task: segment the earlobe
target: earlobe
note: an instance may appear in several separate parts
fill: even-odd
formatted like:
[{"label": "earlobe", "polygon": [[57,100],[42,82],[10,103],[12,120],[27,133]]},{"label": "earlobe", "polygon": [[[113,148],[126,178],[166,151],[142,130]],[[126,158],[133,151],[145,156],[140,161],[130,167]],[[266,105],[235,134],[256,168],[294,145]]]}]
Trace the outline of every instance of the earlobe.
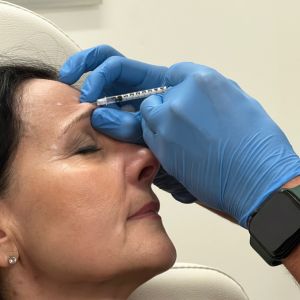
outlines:
[{"label": "earlobe", "polygon": [[0,267],[2,268],[9,267],[13,265],[17,262],[19,255],[18,250],[15,243],[8,235],[5,231],[0,229]]}]

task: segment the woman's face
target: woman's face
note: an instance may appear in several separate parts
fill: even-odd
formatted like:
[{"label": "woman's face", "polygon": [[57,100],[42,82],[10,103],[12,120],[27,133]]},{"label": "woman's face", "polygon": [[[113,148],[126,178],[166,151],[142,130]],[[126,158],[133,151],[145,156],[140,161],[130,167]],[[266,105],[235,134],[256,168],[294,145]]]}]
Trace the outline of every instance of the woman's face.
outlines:
[{"label": "woman's face", "polygon": [[[38,79],[27,82],[23,91],[21,115],[25,130],[13,164],[16,174],[16,193],[10,198],[12,232],[17,244],[20,259],[19,263],[38,280],[46,277],[67,282],[95,282],[112,280],[118,278],[123,282],[132,278],[143,281],[171,267],[175,260],[176,254],[174,247],[165,231],[160,217],[153,211],[158,209],[159,201],[151,189],[151,184],[159,168],[159,163],[150,150],[136,145],[119,142],[96,131],[91,127],[90,116],[96,105],[88,103],[79,104],[80,91],[58,82]],[[152,211],[134,218],[130,218],[147,204],[146,211]]]}]

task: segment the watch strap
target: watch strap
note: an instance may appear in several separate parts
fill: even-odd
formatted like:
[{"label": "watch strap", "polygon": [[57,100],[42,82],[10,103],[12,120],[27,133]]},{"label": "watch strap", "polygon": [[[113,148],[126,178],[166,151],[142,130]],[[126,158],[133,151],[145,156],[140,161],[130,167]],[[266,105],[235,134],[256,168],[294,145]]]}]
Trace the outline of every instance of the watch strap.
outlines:
[{"label": "watch strap", "polygon": [[293,188],[288,189],[286,190],[293,191],[291,192],[295,194],[295,195],[298,199],[299,201],[300,199],[300,185],[298,186],[297,186]]},{"label": "watch strap", "polygon": [[267,263],[271,266],[277,266],[281,264],[282,264],[281,260],[277,260],[270,256],[255,239],[250,236],[250,244],[253,249],[264,259],[266,263]]}]

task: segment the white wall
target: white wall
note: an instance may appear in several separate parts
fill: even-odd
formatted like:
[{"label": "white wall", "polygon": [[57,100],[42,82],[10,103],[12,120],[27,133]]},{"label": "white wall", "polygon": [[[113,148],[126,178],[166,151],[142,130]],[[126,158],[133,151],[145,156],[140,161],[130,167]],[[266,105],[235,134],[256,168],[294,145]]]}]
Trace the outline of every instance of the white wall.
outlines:
[{"label": "white wall", "polygon": [[[242,88],[261,103],[287,135],[296,151],[300,154],[300,141],[298,130],[300,103],[299,75],[300,63],[299,55],[300,51],[300,1],[256,0],[249,1],[231,0],[153,0],[149,1],[133,0],[104,0],[99,7],[60,11],[37,11],[60,27],[84,49],[103,43],[113,46],[128,57],[153,64],[169,66],[178,61],[191,61],[210,66],[239,83]],[[300,292],[288,273],[283,267],[272,268],[267,266],[249,246],[249,237],[247,231],[220,218],[195,205],[185,205],[178,203],[165,193],[155,189],[161,201],[161,213],[166,229],[176,246],[178,253],[178,261],[197,263],[217,267],[227,272],[242,284],[250,298],[256,300],[288,300],[300,299]]]}]

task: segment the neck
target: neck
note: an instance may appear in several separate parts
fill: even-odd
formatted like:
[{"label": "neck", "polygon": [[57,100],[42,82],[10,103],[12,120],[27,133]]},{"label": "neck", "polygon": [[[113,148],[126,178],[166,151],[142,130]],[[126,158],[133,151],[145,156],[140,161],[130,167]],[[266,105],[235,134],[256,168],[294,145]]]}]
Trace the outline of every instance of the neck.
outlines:
[{"label": "neck", "polygon": [[105,300],[122,300],[126,300],[135,289],[149,279],[139,274],[134,275],[134,274],[119,276],[119,278],[103,281],[91,281],[79,282],[59,281],[40,274],[37,276],[31,276],[23,271],[19,273],[17,268],[8,270],[10,271],[9,277],[0,276],[4,278],[9,278],[9,280],[5,281],[5,290],[9,292],[8,298],[12,300],[30,299],[35,300],[47,300],[51,299],[62,300]]}]

